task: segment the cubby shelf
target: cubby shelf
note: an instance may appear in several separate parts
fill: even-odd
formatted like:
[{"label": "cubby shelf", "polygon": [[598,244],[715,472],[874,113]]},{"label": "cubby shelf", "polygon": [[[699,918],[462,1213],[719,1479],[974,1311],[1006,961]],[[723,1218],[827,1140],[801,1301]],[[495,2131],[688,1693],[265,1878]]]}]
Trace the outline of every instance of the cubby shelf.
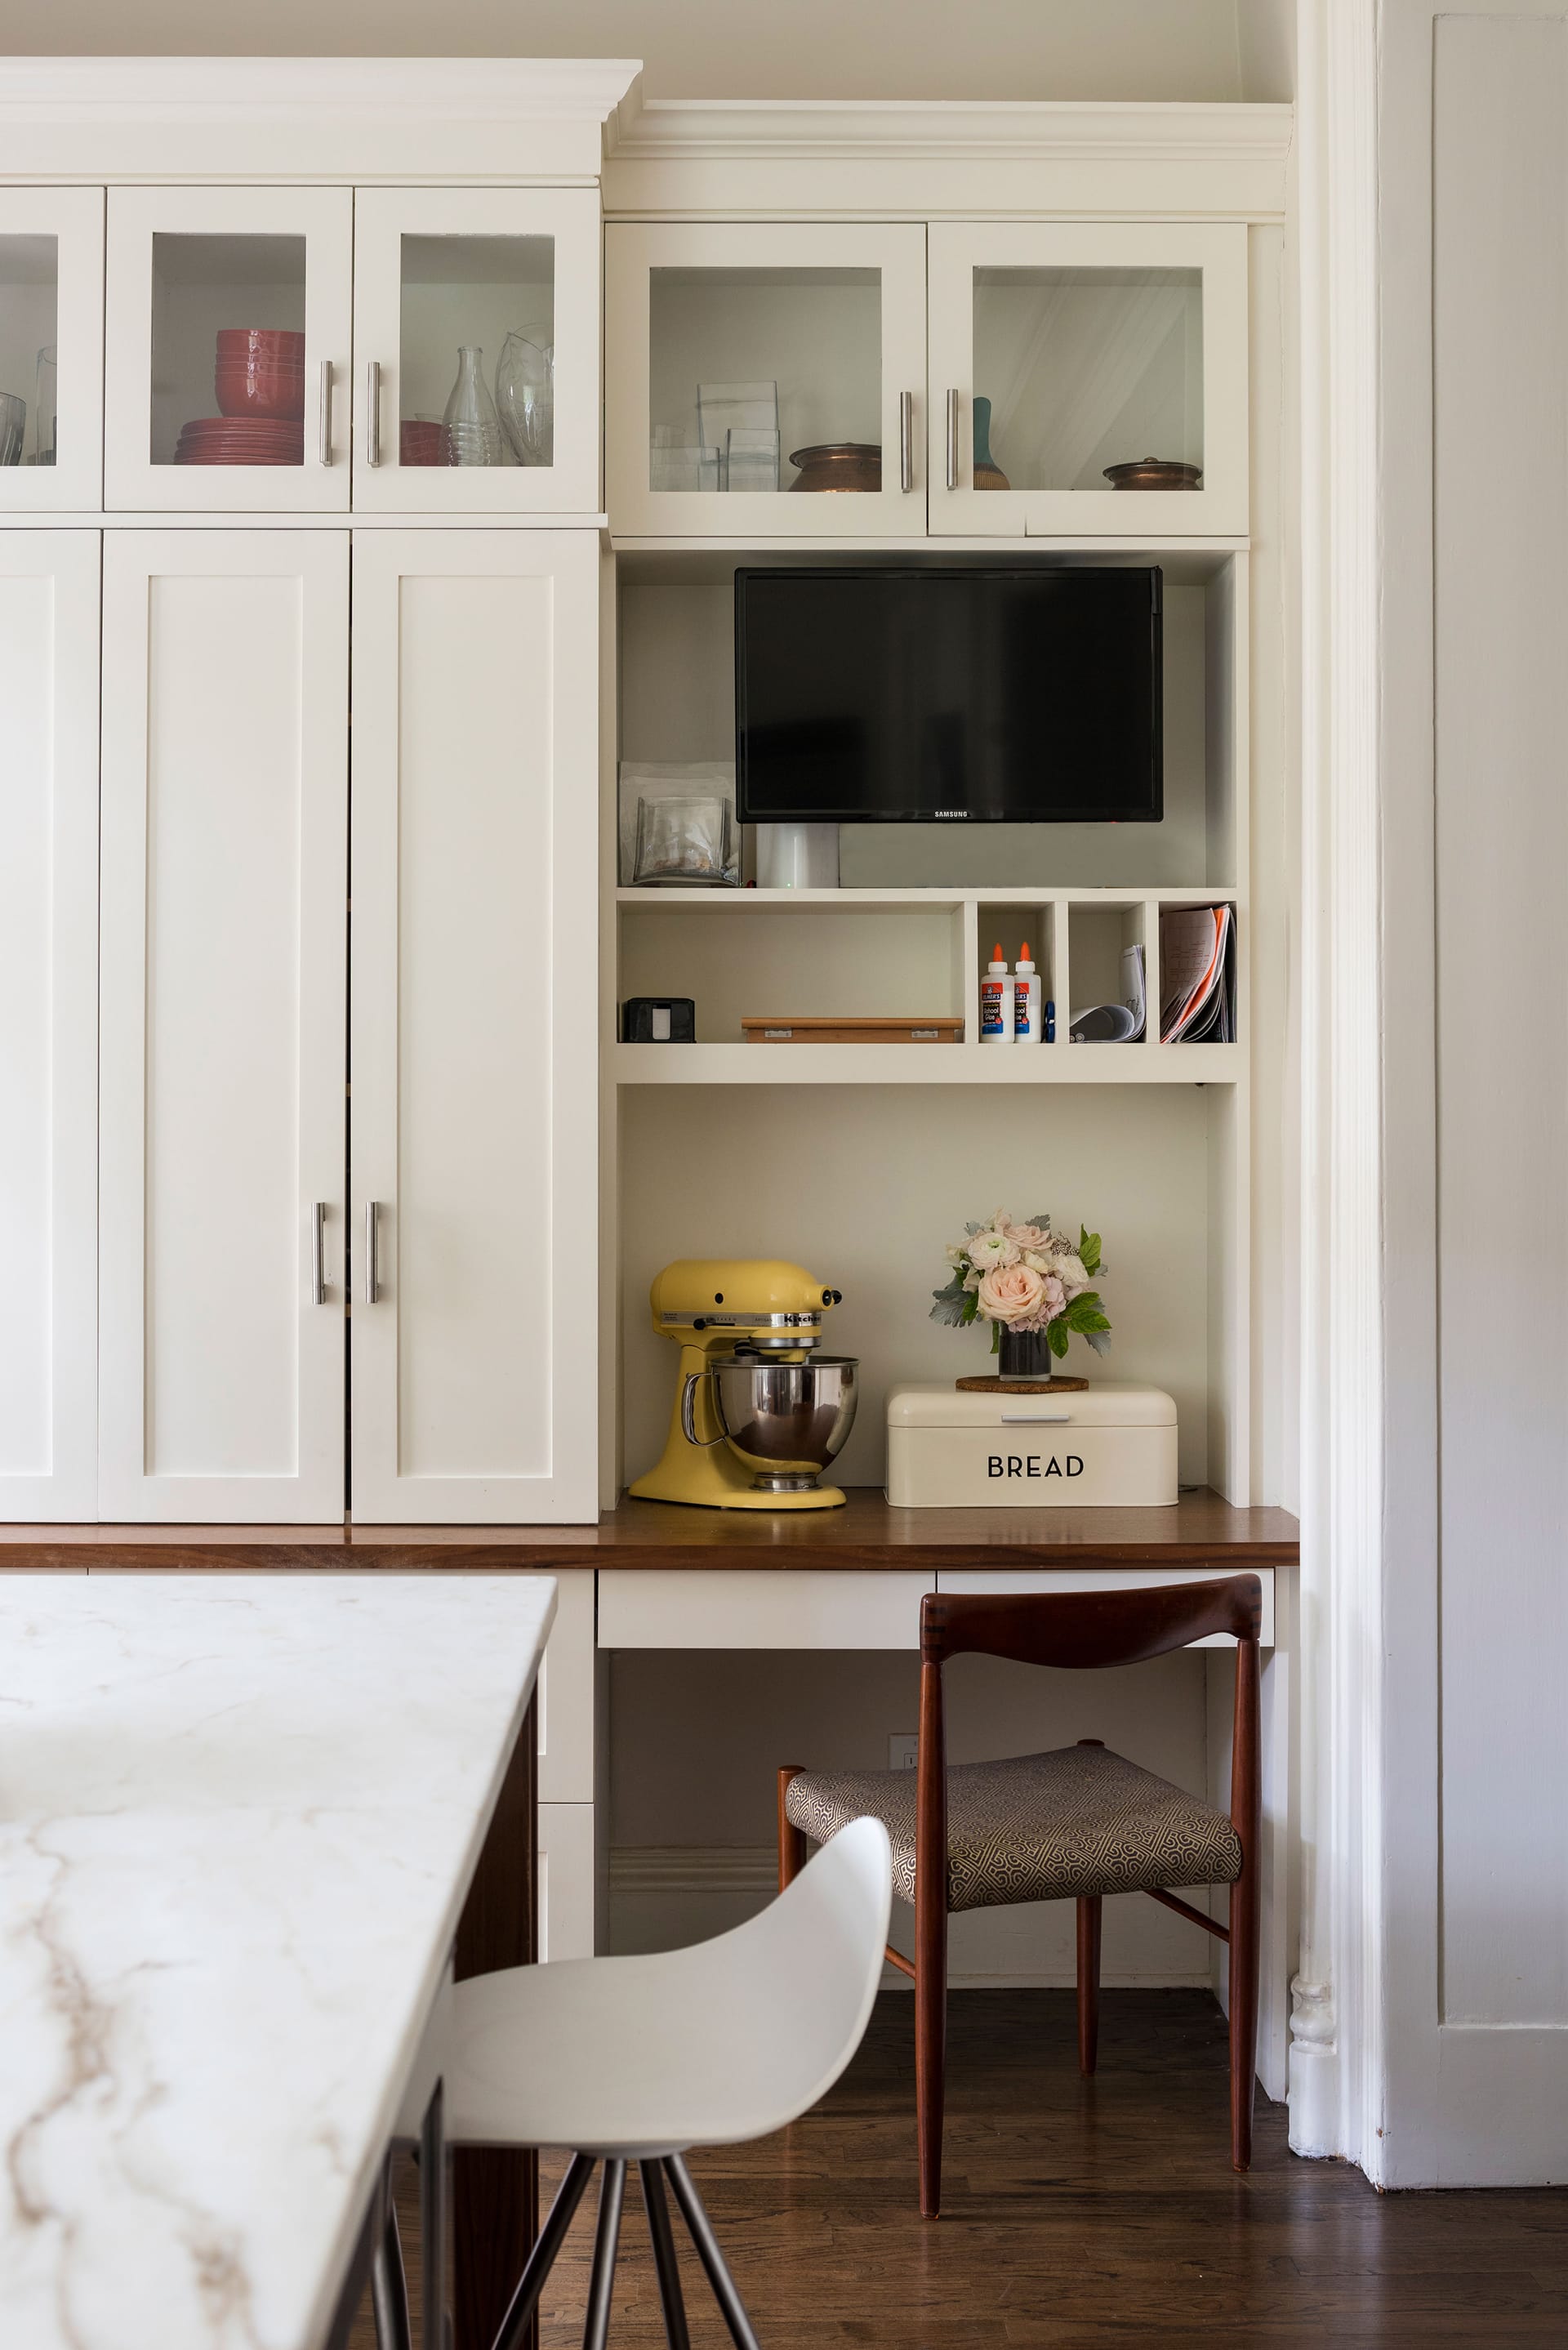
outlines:
[{"label": "cubby shelf", "polygon": [[611,1055],[618,1085],[1235,1085],[1245,1072],[1241,1045],[1058,1044],[1036,1046],[747,1044],[616,1045]]}]

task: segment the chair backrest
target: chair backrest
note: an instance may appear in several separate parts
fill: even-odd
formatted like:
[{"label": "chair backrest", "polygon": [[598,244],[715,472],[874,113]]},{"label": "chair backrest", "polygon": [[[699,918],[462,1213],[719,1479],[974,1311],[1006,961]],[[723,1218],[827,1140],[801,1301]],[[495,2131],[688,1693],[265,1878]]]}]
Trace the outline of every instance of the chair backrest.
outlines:
[{"label": "chair backrest", "polygon": [[1144,1661],[1217,1632],[1256,1643],[1261,1625],[1262,1594],[1258,1575],[1247,1573],[1219,1580],[1136,1590],[1003,1595],[933,1593],[923,1597],[921,1614],[922,1661],[938,1664],[956,1653],[975,1652],[1044,1666],[1093,1669]]}]

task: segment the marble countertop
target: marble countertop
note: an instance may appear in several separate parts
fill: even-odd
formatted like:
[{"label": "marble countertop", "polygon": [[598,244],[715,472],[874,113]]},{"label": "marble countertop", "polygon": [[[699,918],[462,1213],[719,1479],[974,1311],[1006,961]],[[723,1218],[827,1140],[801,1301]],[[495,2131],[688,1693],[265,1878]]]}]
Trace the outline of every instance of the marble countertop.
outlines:
[{"label": "marble countertop", "polygon": [[500,1575],[39,1575],[0,1578],[0,2337],[10,2350],[307,2350],[323,2337],[537,1669],[555,1605],[553,1582]]}]

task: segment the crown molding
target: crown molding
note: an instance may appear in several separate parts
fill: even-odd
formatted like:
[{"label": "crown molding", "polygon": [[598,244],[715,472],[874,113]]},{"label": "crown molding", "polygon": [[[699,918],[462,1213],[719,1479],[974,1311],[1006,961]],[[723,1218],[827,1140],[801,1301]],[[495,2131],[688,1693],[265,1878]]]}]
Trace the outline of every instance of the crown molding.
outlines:
[{"label": "crown molding", "polygon": [[1294,109],[1287,104],[1112,104],[1095,101],[991,102],[643,100],[635,90],[621,102],[606,130],[606,155],[617,163],[765,161],[1142,162],[1282,162],[1291,149]]},{"label": "crown molding", "polygon": [[360,119],[454,116],[523,122],[571,120],[607,122],[635,92],[642,64],[636,60],[413,57],[11,57],[0,61],[0,121],[103,118],[148,123],[200,118],[255,122],[346,113]]}]

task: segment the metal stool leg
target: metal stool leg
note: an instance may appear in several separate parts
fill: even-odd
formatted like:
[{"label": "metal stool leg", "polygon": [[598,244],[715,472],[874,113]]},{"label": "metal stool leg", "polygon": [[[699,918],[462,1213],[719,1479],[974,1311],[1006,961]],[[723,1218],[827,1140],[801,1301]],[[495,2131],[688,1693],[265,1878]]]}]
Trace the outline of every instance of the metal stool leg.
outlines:
[{"label": "metal stool leg", "polygon": [[411,2333],[408,2296],[389,2160],[382,2190],[383,2209],[373,2248],[371,2262],[371,2288],[374,2320],[379,2350],[411,2350]]},{"label": "metal stool leg", "polygon": [[665,2158],[663,2166],[737,2350],[761,2350],[758,2341],[726,2264],[711,2223],[681,2156],[677,2154]]},{"label": "metal stool leg", "polygon": [[596,2165],[591,2158],[578,2152],[573,2158],[496,2334],[493,2350],[520,2350],[549,2272],[556,2258]]},{"label": "metal stool leg", "polygon": [[657,2273],[669,2350],[690,2350],[690,2340],[662,2170],[658,2160],[644,2160],[639,2163],[653,2258]]},{"label": "metal stool leg", "polygon": [[584,2335],[584,2350],[606,2350],[610,2323],[614,2276],[624,2198],[627,2164],[622,2158],[605,2160]]}]

